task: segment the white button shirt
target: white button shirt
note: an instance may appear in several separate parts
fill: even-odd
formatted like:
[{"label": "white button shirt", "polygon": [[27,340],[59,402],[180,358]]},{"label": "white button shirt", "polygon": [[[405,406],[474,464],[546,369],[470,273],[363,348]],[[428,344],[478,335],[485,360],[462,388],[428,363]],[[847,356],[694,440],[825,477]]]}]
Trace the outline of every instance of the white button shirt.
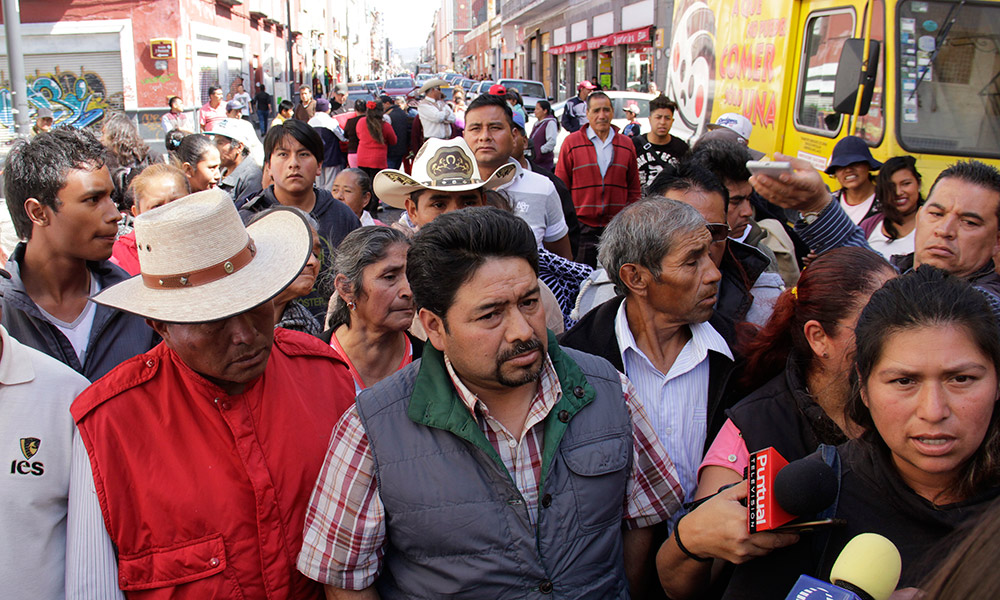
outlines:
[{"label": "white button shirt", "polygon": [[707,413],[709,378],[708,351],[712,350],[732,359],[731,351],[722,336],[707,322],[689,325],[691,338],[682,349],[666,374],[660,372],[639,348],[628,325],[624,299],[615,318],[615,331],[626,375],[633,383],[639,398],[656,432],[674,464],[684,492],[684,502],[693,501],[697,485],[697,472],[703,456],[707,433]]},{"label": "white button shirt", "polygon": [[607,170],[613,160],[614,150],[612,143],[613,138],[616,134],[614,128],[609,129],[608,135],[604,141],[600,140],[593,128],[588,126],[586,130],[586,134],[593,144],[596,151],[598,165],[602,178],[606,175]]}]

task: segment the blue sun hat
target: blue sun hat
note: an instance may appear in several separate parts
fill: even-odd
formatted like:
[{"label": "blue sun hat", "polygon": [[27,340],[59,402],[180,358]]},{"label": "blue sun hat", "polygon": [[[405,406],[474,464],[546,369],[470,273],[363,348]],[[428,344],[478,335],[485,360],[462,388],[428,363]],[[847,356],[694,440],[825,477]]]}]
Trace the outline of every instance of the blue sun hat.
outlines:
[{"label": "blue sun hat", "polygon": [[836,169],[856,163],[863,162],[867,163],[871,172],[881,168],[882,163],[873,158],[869,148],[865,141],[859,137],[855,136],[847,136],[839,141],[835,146],[829,163],[825,171],[829,175],[834,175]]}]

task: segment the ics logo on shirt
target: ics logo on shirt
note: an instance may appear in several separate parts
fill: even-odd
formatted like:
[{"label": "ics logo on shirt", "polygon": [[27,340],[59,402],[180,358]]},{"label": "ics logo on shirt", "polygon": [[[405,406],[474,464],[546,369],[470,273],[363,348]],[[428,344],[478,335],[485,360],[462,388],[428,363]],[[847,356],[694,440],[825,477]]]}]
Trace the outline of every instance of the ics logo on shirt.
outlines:
[{"label": "ics logo on shirt", "polygon": [[20,449],[22,454],[27,460],[12,459],[10,473],[17,475],[26,475],[41,476],[44,472],[44,464],[38,461],[34,462],[28,462],[32,457],[36,455],[39,449],[41,441],[39,438],[30,437],[20,438]]}]

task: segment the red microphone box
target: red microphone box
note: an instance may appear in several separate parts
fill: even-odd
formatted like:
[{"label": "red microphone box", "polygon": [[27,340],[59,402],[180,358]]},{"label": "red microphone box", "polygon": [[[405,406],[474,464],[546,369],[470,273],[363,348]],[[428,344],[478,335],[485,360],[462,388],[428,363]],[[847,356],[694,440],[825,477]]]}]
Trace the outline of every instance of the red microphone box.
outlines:
[{"label": "red microphone box", "polygon": [[748,477],[749,482],[748,497],[748,529],[750,533],[772,530],[793,520],[795,517],[781,508],[775,500],[773,490],[773,486],[776,474],[789,463],[772,447],[764,449],[750,454]]}]

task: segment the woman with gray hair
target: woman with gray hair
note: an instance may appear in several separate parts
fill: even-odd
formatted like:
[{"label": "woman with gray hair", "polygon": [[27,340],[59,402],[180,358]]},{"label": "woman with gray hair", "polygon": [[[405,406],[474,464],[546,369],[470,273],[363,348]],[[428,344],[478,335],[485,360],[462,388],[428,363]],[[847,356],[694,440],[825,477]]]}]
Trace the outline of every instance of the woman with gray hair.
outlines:
[{"label": "woman with gray hair", "polygon": [[336,293],[331,299],[327,330],[319,337],[329,343],[347,364],[358,392],[389,376],[421,355],[422,343],[407,332],[415,313],[414,303],[406,275],[406,256],[411,242],[404,234],[386,226],[364,226],[349,233],[337,248],[333,266]]}]

